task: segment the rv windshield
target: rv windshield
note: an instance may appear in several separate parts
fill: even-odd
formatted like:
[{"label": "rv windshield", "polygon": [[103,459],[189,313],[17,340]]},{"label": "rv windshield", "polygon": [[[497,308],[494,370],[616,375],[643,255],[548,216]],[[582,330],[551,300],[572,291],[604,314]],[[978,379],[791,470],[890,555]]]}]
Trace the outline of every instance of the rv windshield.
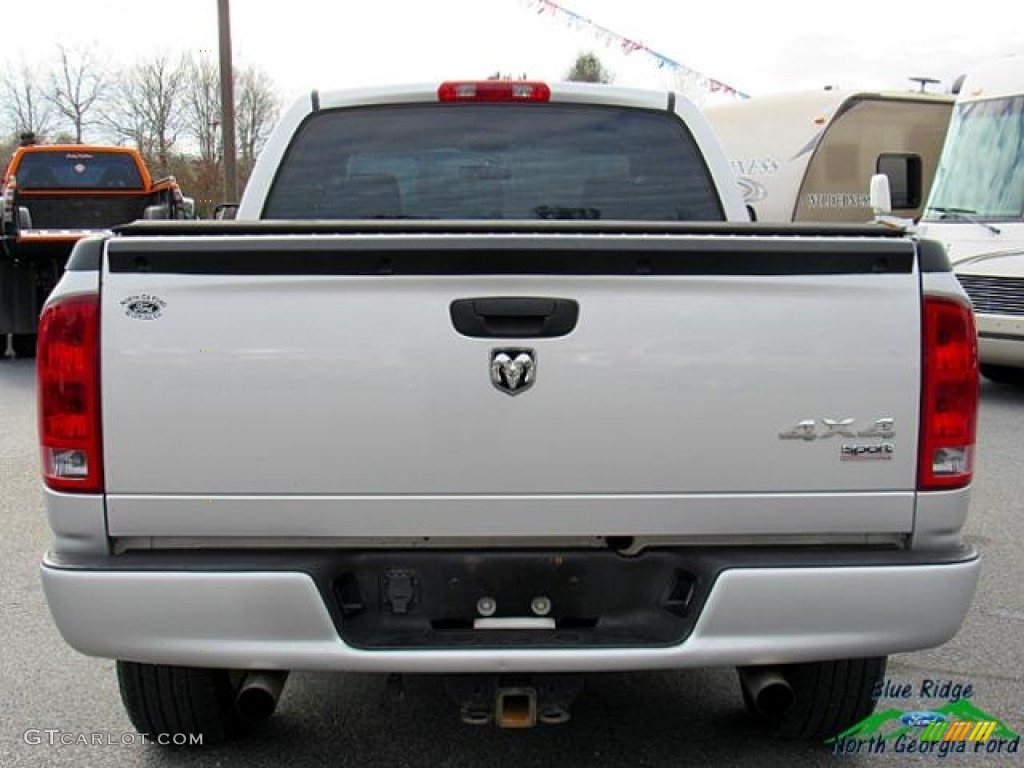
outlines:
[{"label": "rv windshield", "polygon": [[923,218],[929,221],[948,219],[974,220],[978,219],[995,220],[1020,219],[1024,214],[1024,94],[1011,97],[958,104],[952,118],[932,191]]}]

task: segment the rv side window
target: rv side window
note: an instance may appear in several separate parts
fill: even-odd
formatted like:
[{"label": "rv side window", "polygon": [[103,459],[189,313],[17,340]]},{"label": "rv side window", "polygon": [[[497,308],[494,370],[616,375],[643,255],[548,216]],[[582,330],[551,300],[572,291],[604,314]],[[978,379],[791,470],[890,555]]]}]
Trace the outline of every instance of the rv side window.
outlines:
[{"label": "rv side window", "polygon": [[922,202],[922,164],[920,155],[905,153],[886,153],[878,156],[876,167],[877,173],[884,174],[889,178],[892,204],[892,209],[911,209],[919,207]]}]

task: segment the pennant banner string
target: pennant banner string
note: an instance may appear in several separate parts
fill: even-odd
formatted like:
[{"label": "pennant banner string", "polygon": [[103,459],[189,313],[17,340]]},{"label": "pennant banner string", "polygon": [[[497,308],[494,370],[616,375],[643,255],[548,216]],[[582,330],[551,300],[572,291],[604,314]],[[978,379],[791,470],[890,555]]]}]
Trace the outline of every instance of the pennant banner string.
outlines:
[{"label": "pennant banner string", "polygon": [[617,45],[625,56],[640,51],[651,57],[658,68],[674,72],[684,87],[695,88],[704,93],[723,94],[738,99],[749,99],[750,95],[706,75],[651,49],[643,43],[629,39],[551,0],[521,0],[521,4],[536,11],[539,15],[548,13],[555,17],[561,17],[572,28],[576,30],[586,29],[597,39],[607,46]]}]

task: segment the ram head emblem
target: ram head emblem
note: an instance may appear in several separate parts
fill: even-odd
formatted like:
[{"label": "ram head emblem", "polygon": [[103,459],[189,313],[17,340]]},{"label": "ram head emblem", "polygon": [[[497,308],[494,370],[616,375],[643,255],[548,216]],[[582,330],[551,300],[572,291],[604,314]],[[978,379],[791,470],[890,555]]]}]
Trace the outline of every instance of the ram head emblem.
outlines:
[{"label": "ram head emblem", "polygon": [[531,349],[492,349],[490,359],[490,370],[492,384],[499,390],[511,396],[517,395],[532,387],[535,380],[537,364],[535,351]]}]

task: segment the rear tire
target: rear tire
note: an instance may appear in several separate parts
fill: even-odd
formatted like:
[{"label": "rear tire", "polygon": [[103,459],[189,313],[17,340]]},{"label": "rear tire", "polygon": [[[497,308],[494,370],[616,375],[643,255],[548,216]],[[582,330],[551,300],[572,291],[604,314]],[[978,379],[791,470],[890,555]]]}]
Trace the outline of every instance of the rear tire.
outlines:
[{"label": "rear tire", "polygon": [[16,357],[28,359],[36,357],[37,334],[12,334],[11,341],[13,351]]},{"label": "rear tire", "polygon": [[1024,368],[1019,368],[1008,366],[984,364],[980,366],[980,371],[983,376],[994,382],[1024,387]]},{"label": "rear tire", "polygon": [[[151,740],[167,745],[182,745],[181,734],[201,737],[201,746],[228,740],[240,734],[246,724],[235,708],[234,700],[237,687],[229,670],[143,664],[118,660],[117,671],[122,702],[132,723],[140,733],[148,734]],[[184,743],[197,745],[186,738]]]},{"label": "rear tire", "polygon": [[794,692],[795,700],[791,709],[782,716],[769,718],[754,711],[752,702],[744,691],[744,702],[750,712],[767,725],[778,738],[800,740],[821,741],[835,736],[863,719],[874,710],[876,702],[872,695],[873,688],[884,676],[888,658],[879,657],[824,661],[781,666],[780,670]]}]

